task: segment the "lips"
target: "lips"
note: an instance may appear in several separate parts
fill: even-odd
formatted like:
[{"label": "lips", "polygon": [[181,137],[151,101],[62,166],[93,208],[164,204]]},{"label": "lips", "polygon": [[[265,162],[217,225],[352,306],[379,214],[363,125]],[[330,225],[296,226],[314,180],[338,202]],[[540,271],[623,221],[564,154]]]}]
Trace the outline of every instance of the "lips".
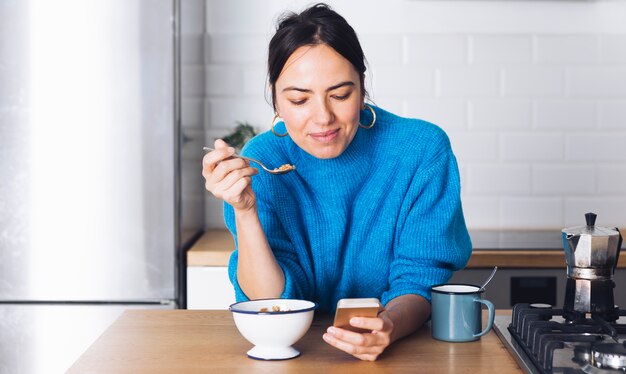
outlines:
[{"label": "lips", "polygon": [[324,143],[328,143],[332,141],[337,137],[339,133],[339,129],[335,129],[337,130],[324,131],[324,132],[311,133],[310,136],[317,141]]}]

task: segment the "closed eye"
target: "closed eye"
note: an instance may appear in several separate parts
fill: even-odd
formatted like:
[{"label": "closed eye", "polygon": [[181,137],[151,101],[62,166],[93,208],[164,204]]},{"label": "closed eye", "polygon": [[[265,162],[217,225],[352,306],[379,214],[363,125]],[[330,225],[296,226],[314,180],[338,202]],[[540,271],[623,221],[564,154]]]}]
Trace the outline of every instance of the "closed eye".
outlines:
[{"label": "closed eye", "polygon": [[349,98],[351,94],[351,92],[349,92],[343,95],[333,95],[333,99],[334,98],[341,101],[345,100]]},{"label": "closed eye", "polygon": [[303,100],[290,100],[291,103],[298,106],[301,105],[303,105],[307,100],[305,99],[301,99]]}]

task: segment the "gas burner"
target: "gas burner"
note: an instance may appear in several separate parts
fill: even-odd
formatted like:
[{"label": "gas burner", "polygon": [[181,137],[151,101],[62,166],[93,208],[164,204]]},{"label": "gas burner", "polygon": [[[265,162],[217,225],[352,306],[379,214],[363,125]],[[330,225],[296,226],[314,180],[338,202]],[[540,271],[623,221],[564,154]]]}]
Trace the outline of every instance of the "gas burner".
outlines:
[{"label": "gas burner", "polygon": [[591,363],[587,363],[581,367],[582,372],[588,374],[618,374],[623,373],[623,371],[618,369],[608,369],[598,368],[590,364]]},{"label": "gas burner", "polygon": [[[619,310],[621,317],[616,321],[607,321],[597,315],[590,313],[584,318],[580,318],[575,321],[566,321],[563,317],[563,309],[550,308],[528,304],[516,304],[513,309],[512,317],[509,324],[506,328],[511,342],[508,347],[514,350],[525,362],[528,372],[545,374],[552,373],[572,374],[576,373],[613,374],[626,373],[626,347],[623,343],[626,337],[626,311]],[[497,322],[495,331],[499,330]],[[619,341],[619,344],[612,341]]]},{"label": "gas burner", "polygon": [[626,312],[615,305],[613,292],[616,285],[612,278],[617,264],[623,238],[618,229],[595,226],[596,215],[588,212],[585,216],[586,225],[563,229],[562,233],[567,269],[567,280],[563,308],[554,308],[550,305],[522,303],[514,305],[509,325],[499,324],[497,316],[494,328],[522,368],[529,373],[535,374],[626,373]]},{"label": "gas burner", "polygon": [[584,365],[589,363],[591,360],[591,347],[588,345],[578,345],[574,347],[574,356],[572,360],[574,362],[580,365]]},{"label": "gas burner", "polygon": [[595,344],[592,348],[591,354],[592,356],[592,364],[597,367],[605,369],[618,369],[626,372],[626,342],[622,344],[618,343],[605,343]]}]

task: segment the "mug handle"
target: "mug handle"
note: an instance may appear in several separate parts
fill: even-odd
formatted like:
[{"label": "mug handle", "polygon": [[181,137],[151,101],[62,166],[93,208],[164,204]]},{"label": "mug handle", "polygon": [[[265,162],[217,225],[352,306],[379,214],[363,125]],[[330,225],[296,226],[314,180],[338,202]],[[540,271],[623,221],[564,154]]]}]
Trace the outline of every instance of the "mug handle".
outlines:
[{"label": "mug handle", "polygon": [[495,308],[492,302],[491,302],[487,300],[476,298],[478,299],[474,299],[474,302],[478,302],[483,304],[487,306],[489,312],[487,325],[485,329],[481,332],[477,334],[474,334],[473,337],[480,337],[488,333],[491,329],[493,325],[495,314]]}]

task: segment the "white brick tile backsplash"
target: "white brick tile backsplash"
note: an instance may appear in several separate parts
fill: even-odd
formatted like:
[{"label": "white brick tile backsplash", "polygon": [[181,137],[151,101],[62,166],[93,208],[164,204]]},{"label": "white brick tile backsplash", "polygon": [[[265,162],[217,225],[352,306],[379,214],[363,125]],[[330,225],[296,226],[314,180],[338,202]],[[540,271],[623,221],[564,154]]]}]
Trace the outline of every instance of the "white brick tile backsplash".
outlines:
[{"label": "white brick tile backsplash", "polygon": [[204,125],[204,103],[202,98],[186,97],[182,97],[181,102],[181,122],[183,127],[198,128],[202,128]]},{"label": "white brick tile backsplash", "polygon": [[531,123],[532,106],[530,99],[478,99],[469,101],[469,128],[479,130],[491,129],[494,130],[525,129],[530,129]]},{"label": "white brick tile backsplash", "polygon": [[210,95],[241,95],[243,88],[243,69],[236,65],[206,65],[206,92]]},{"label": "white brick tile backsplash", "polygon": [[529,64],[532,59],[532,38],[528,35],[472,35],[470,41],[470,62],[480,64],[521,63]]},{"label": "white brick tile backsplash", "polygon": [[597,225],[605,227],[623,227],[626,220],[626,200],[621,193],[619,196],[613,197],[600,196],[594,197],[569,197],[564,199],[564,227],[579,226],[586,224],[584,214],[588,212],[592,212],[598,215],[596,222]]},{"label": "white brick tile backsplash", "polygon": [[582,165],[578,166],[558,164],[544,164],[542,165],[534,165],[532,168],[532,192],[536,195],[551,195],[555,196],[588,195],[593,194],[595,190],[595,169],[593,165]]},{"label": "white brick tile backsplash", "polygon": [[242,76],[243,82],[243,93],[247,95],[263,95],[268,88],[267,71],[265,67],[253,66],[255,67],[244,67]]},{"label": "white brick tile backsplash", "polygon": [[381,66],[373,69],[372,80],[372,86],[376,95],[405,95],[408,99],[412,96],[433,96],[435,84],[435,69],[412,66]]},{"label": "white brick tile backsplash", "polygon": [[605,129],[626,130],[626,100],[605,100],[599,102],[598,106],[599,116],[599,128]]},{"label": "white brick tile backsplash", "polygon": [[567,136],[566,143],[566,160],[589,162],[622,162],[626,161],[626,152],[623,150],[626,143],[626,132],[616,133],[605,133],[601,134],[591,133],[572,134]]},{"label": "white brick tile backsplash", "polygon": [[553,96],[563,94],[565,81],[564,78],[564,69],[560,67],[511,66],[508,66],[503,69],[503,93],[506,97],[507,95],[516,96],[522,95],[527,96]]},{"label": "white brick tile backsplash", "polygon": [[576,67],[568,68],[566,73],[567,87],[567,94],[573,96],[587,96],[591,97],[604,96],[626,96],[626,67],[613,67],[599,66],[597,67]]},{"label": "white brick tile backsplash", "polygon": [[539,162],[546,162],[563,160],[564,156],[564,152],[565,136],[559,133],[503,133],[500,138],[500,144],[501,160],[506,161]]},{"label": "white brick tile backsplash", "polygon": [[468,37],[465,35],[409,35],[407,38],[407,59],[408,63],[417,65],[434,64],[466,64],[468,61]]},{"label": "white brick tile backsplash", "polygon": [[265,100],[261,95],[253,98],[214,98],[207,100],[206,112],[210,127],[218,128],[234,128],[237,122],[247,122],[253,126],[260,129],[269,128],[274,114],[271,106]]},{"label": "white brick tile backsplash", "polygon": [[535,61],[539,63],[573,64],[590,63],[595,63],[598,59],[598,40],[597,36],[591,35],[539,35],[535,37]]},{"label": "white brick tile backsplash", "polygon": [[465,100],[459,99],[412,99],[407,101],[407,111],[406,115],[409,117],[422,119],[436,124],[446,131],[467,130],[467,104]]},{"label": "white brick tile backsplash", "polygon": [[181,91],[182,97],[193,96],[197,97],[201,97],[205,93],[204,89],[205,75],[205,69],[203,65],[182,65],[181,70]]},{"label": "white brick tile backsplash", "polygon": [[[583,225],[585,211],[597,210],[600,225],[626,225],[626,23],[622,21],[626,2],[515,1],[506,3],[472,0],[462,2],[390,0],[382,7],[374,0],[355,2],[329,0],[329,4],[347,19],[357,32],[367,59],[366,87],[374,104],[399,115],[426,120],[440,126],[448,134],[460,168],[462,202],[469,229],[560,229],[569,225]],[[182,113],[183,131],[195,139],[203,125],[205,144],[232,131],[238,121],[248,122],[262,131],[269,129],[273,111],[266,101],[266,48],[275,28],[275,22],[284,10],[301,10],[311,3],[301,0],[280,0],[262,3],[245,0],[186,0],[182,2]],[[223,227],[222,202],[204,193],[207,227]],[[185,161],[202,157],[197,138],[182,149]],[[197,196],[198,191],[186,186],[184,193]]]},{"label": "white brick tile backsplash", "polygon": [[384,64],[395,64],[402,63],[404,59],[403,35],[393,35],[359,34],[359,39],[366,59],[369,65],[368,68],[370,68]]},{"label": "white brick tile backsplash", "polygon": [[501,199],[500,206],[500,222],[502,227],[521,229],[561,229],[563,226],[563,205],[562,198],[558,197],[509,197]]},{"label": "white brick tile backsplash", "polygon": [[499,203],[497,199],[486,197],[467,196],[462,198],[462,203],[466,224],[469,227],[476,229],[494,229],[499,227]]},{"label": "white brick tile backsplash", "polygon": [[181,60],[182,64],[195,64],[200,65],[204,63],[204,35],[200,34],[182,34],[181,37]]},{"label": "white brick tile backsplash", "polygon": [[510,164],[504,165],[500,164],[494,165],[478,165],[468,165],[468,193],[473,196],[480,195],[498,196],[519,195],[529,194],[531,191],[531,169],[529,165],[518,165]]},{"label": "white brick tile backsplash", "polygon": [[[274,24],[277,19],[279,14],[288,9],[299,9],[303,6],[294,7],[284,3],[279,5],[277,1],[272,4],[262,1],[236,0],[220,1],[206,0],[206,29],[209,34],[259,34],[266,33],[270,36],[276,28]],[[183,0],[184,3],[189,0]]]},{"label": "white brick tile backsplash", "polygon": [[553,129],[572,130],[578,130],[582,129],[591,130],[596,127],[596,106],[594,102],[581,100],[539,100],[535,102],[534,127],[538,129],[553,130]]},{"label": "white brick tile backsplash", "polygon": [[604,35],[600,36],[600,62],[605,63],[611,63],[626,64],[626,35],[622,34],[616,35]]},{"label": "white brick tile backsplash", "polygon": [[498,158],[498,135],[493,132],[471,133],[467,132],[449,131],[448,135],[450,139],[453,151],[456,156],[459,163],[469,163],[477,161],[496,161]]},{"label": "white brick tile backsplash", "polygon": [[437,91],[439,95],[443,97],[456,96],[483,96],[487,95],[494,96],[499,94],[499,70],[494,67],[442,67],[438,69],[439,78],[438,81],[439,86]]},{"label": "white brick tile backsplash", "polygon": [[597,172],[596,176],[597,180],[597,192],[600,194],[611,194],[619,196],[624,194],[624,190],[626,189],[626,164],[614,164],[602,165],[603,164],[597,166]]},{"label": "white brick tile backsplash", "polygon": [[385,110],[400,116],[404,116],[406,115],[404,107],[404,103],[403,96],[391,96],[383,95],[372,97],[372,100],[370,100],[374,105],[379,107]]},{"label": "white brick tile backsplash", "polygon": [[264,64],[267,59],[268,42],[263,35],[210,35],[206,37],[206,61],[213,63],[247,63],[252,62]]}]

